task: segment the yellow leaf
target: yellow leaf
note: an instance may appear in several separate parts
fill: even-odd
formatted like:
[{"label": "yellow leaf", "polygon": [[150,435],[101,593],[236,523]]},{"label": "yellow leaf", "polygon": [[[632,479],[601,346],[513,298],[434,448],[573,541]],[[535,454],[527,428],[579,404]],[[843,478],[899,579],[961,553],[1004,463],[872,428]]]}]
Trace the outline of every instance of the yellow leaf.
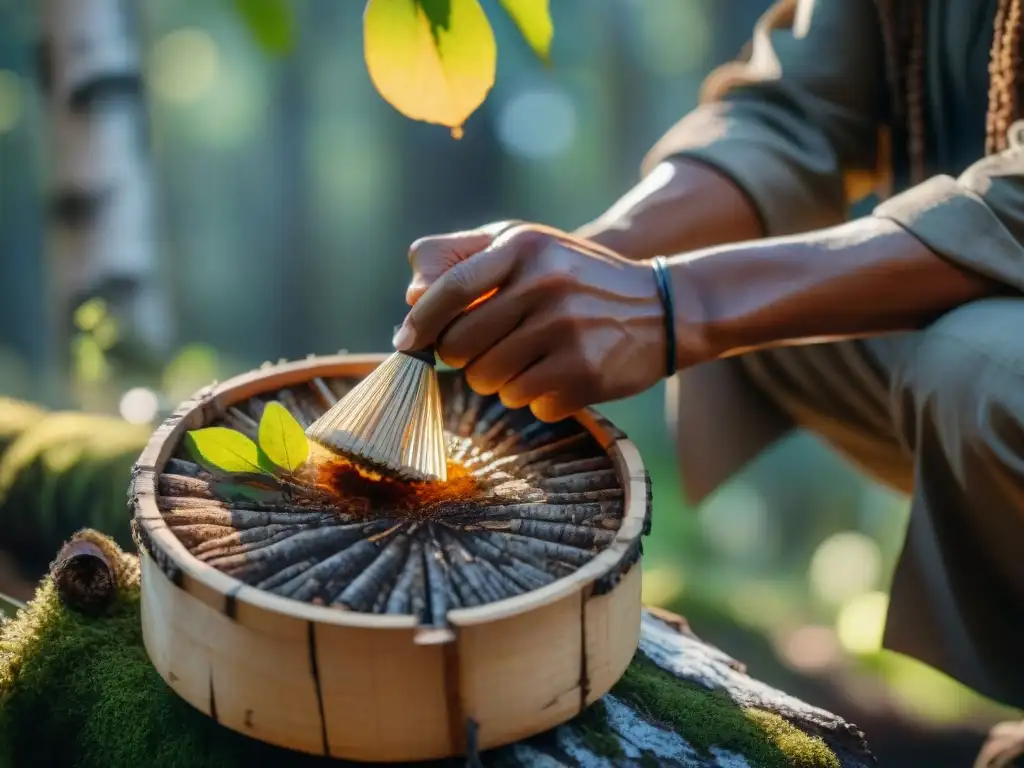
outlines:
[{"label": "yellow leaf", "polygon": [[554,31],[549,8],[549,0],[499,0],[502,6],[516,24],[524,38],[534,52],[546,65],[550,63],[550,52]]},{"label": "yellow leaf", "polygon": [[368,0],[364,14],[364,53],[371,80],[381,96],[403,115],[412,119],[451,127],[456,138],[461,134],[461,126],[484,101],[494,82],[497,54],[493,31],[478,0]]}]

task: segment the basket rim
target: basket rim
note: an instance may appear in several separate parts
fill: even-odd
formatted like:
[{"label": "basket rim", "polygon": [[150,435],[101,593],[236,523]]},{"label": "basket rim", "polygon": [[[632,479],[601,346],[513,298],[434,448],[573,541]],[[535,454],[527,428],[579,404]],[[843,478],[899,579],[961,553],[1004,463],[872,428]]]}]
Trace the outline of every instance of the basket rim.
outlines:
[{"label": "basket rim", "polygon": [[[260,590],[197,559],[167,525],[157,504],[157,480],[187,431],[208,423],[231,406],[250,397],[320,377],[364,376],[389,357],[390,353],[345,354],[340,353],[263,366],[203,388],[179,405],[153,433],[133,467],[133,481],[129,494],[134,524],[142,528],[152,549],[158,549],[180,574],[174,585],[198,597],[208,589],[214,601],[226,599],[290,618],[343,627],[418,631],[427,643],[451,641],[449,634],[420,624],[416,616],[395,616],[357,612],[293,600]],[[624,494],[624,511],[620,527],[611,543],[578,570],[538,589],[481,606],[450,610],[446,617],[453,629],[501,620],[546,606],[585,589],[620,566],[644,533],[649,512],[648,477],[638,450],[606,417],[590,407],[572,416],[592,435],[611,459]]]}]

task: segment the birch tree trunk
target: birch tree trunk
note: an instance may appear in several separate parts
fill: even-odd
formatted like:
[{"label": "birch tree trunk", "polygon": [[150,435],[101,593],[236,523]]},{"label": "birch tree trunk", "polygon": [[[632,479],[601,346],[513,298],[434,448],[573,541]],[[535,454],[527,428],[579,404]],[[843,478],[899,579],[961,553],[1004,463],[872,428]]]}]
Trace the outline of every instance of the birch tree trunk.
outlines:
[{"label": "birch tree trunk", "polygon": [[42,42],[39,61],[41,81],[50,105],[53,189],[49,217],[50,276],[54,350],[60,361],[65,361],[73,327],[73,311],[91,296],[105,299],[122,335],[157,357],[168,348],[172,333],[168,303],[159,275],[153,183],[148,148],[147,125],[137,28],[138,4],[127,0],[42,0]]}]

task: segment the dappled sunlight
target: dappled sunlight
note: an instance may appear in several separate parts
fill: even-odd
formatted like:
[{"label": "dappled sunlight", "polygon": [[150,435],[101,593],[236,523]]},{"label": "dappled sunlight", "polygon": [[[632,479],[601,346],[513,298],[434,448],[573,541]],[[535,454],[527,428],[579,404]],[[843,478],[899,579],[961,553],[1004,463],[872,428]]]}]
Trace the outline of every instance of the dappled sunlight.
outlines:
[{"label": "dappled sunlight", "polygon": [[151,88],[158,97],[175,104],[192,104],[204,98],[215,87],[221,68],[219,51],[212,37],[201,29],[181,29],[168,34],[156,42],[151,49],[148,75]]},{"label": "dappled sunlight", "polygon": [[878,583],[881,573],[881,557],[878,546],[871,538],[858,532],[844,531],[832,535],[817,548],[810,562],[809,577],[812,590],[817,597],[827,603],[835,605],[873,589]]},{"label": "dappled sunlight", "polygon": [[836,621],[836,631],[841,645],[847,652],[855,654],[865,654],[877,652],[881,646],[889,600],[887,594],[882,592],[870,592],[853,597],[840,608]]}]

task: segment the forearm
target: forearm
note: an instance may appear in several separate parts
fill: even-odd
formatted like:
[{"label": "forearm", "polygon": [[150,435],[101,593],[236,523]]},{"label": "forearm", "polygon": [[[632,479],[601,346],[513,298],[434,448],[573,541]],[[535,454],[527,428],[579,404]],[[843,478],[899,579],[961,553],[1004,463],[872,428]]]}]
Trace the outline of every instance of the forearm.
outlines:
[{"label": "forearm", "polygon": [[694,312],[700,315],[698,322],[711,357],[725,357],[764,347],[824,341],[919,329],[947,311],[969,301],[1005,290],[1005,286],[963,269],[942,258],[898,225],[885,219],[868,218],[801,236],[763,240],[755,243],[722,247],[674,257],[668,261],[678,296],[677,326],[681,340],[692,334]]},{"label": "forearm", "polygon": [[759,238],[763,234],[757,211],[735,184],[724,175],[697,161],[678,158],[662,162],[635,187],[598,218],[574,232],[630,259],[642,259]]}]

